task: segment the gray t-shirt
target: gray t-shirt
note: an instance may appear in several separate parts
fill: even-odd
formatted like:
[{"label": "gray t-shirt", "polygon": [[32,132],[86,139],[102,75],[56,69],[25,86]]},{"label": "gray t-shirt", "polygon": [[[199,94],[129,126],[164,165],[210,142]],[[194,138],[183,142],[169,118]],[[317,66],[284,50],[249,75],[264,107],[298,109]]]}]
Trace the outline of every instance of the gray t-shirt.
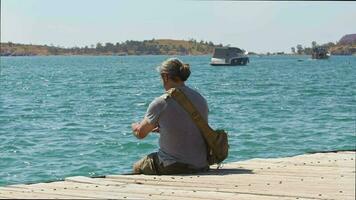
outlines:
[{"label": "gray t-shirt", "polygon": [[[185,163],[197,168],[202,168],[208,166],[207,157],[207,146],[201,133],[192,120],[189,114],[185,111],[183,107],[172,98],[168,98],[166,94],[165,94],[152,101],[147,110],[146,119],[152,124],[159,124],[160,128],[160,133],[159,144],[160,148],[158,152],[158,157],[165,167],[166,166],[175,162]],[[186,86],[179,87],[196,107],[206,121],[208,120],[208,108],[206,100],[197,92]]]}]

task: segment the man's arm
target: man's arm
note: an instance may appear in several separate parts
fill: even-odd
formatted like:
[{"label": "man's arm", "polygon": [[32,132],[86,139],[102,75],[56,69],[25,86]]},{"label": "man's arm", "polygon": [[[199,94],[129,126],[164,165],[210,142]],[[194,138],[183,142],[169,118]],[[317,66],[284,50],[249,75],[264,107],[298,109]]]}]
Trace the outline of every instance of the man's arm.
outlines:
[{"label": "man's arm", "polygon": [[149,121],[145,118],[139,123],[133,123],[132,126],[132,130],[134,134],[138,139],[142,139],[146,137],[148,134],[150,132],[156,128],[157,126],[148,122]]}]

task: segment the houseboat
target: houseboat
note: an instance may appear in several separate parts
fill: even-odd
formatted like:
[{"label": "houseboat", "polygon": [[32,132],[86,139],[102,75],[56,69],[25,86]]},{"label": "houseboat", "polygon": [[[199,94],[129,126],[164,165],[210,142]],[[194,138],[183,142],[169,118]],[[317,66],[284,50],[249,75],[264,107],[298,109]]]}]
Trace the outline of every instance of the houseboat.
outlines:
[{"label": "houseboat", "polygon": [[248,62],[249,64],[249,57],[243,53],[245,52],[240,49],[235,47],[216,47],[214,50],[213,55],[211,59],[211,63],[210,64],[214,66],[229,66],[242,65],[246,65]]},{"label": "houseboat", "polygon": [[322,47],[318,46],[320,47],[316,47],[312,48],[312,59],[326,59],[330,57],[330,53],[328,52],[326,48]]}]

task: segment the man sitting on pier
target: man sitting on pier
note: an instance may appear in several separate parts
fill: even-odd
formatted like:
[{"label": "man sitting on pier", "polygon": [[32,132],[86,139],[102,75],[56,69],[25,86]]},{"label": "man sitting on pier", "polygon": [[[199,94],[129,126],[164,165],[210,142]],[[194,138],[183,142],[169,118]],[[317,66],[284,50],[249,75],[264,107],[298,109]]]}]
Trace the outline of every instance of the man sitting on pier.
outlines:
[{"label": "man sitting on pier", "polygon": [[[146,156],[133,165],[133,170],[135,174],[170,174],[193,173],[202,171],[206,171],[209,167],[207,159],[207,146],[201,133],[192,120],[190,115],[172,98],[168,98],[166,93],[151,102],[144,118],[140,123],[133,123],[132,128],[134,135],[139,139],[143,139],[151,132],[159,132],[160,136],[159,141],[159,151]],[[206,121],[208,117],[208,108],[206,100],[199,93],[185,85],[185,82],[188,78],[190,74],[190,68],[188,64],[185,64],[177,58],[173,58],[165,61],[158,68],[164,88],[167,91],[172,88],[179,88],[192,102]]]}]

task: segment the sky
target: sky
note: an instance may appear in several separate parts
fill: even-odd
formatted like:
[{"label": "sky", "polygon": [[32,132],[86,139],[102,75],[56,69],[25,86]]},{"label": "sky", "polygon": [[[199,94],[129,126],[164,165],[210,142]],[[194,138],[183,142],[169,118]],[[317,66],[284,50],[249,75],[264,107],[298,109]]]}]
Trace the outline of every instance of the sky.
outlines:
[{"label": "sky", "polygon": [[239,47],[251,52],[261,53],[282,51],[287,52],[298,44],[309,47],[312,41],[322,44],[329,42],[336,42],[345,34],[356,33],[356,2],[311,2],[307,1],[293,2],[238,1],[214,1],[160,0],[1,0],[1,42],[9,42],[31,44],[43,44],[67,47],[83,46],[93,44],[110,42],[114,43],[129,40],[172,39],[182,39],[187,40],[192,39],[208,41]]}]

